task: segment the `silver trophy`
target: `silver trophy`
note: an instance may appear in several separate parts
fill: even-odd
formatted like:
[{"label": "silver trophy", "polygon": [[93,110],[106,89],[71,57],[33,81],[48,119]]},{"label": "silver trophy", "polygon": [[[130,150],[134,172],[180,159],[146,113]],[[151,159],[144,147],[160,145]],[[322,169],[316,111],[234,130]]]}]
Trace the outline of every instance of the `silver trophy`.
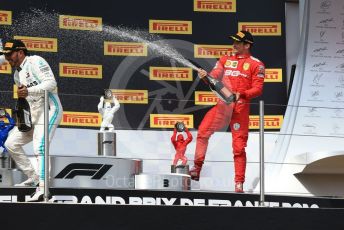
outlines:
[{"label": "silver trophy", "polygon": [[121,107],[118,101],[114,95],[113,97],[112,91],[109,89],[104,90],[104,95],[100,97],[100,101],[98,105],[98,110],[102,117],[102,121],[100,129],[100,132],[98,132],[98,155],[112,156],[116,156],[116,134],[114,130],[113,120],[115,112]]},{"label": "silver trophy", "polygon": [[176,122],[175,127],[176,128],[178,132],[183,132],[185,129],[185,124],[182,122]]}]

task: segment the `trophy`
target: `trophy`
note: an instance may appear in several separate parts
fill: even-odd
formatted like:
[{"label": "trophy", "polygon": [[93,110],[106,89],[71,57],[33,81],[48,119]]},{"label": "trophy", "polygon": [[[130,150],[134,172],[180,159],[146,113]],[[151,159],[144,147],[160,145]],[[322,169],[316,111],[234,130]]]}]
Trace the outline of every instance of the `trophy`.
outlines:
[{"label": "trophy", "polygon": [[[175,127],[174,130],[172,138],[171,136],[171,141],[176,151],[175,156],[173,162],[171,166],[171,172],[173,173],[188,174],[189,168],[187,164],[187,157],[185,156],[186,148],[187,150],[187,145],[191,142],[193,138],[192,135],[183,122],[177,122],[174,127]],[[185,132],[188,138],[184,139],[183,134],[178,134],[177,136],[177,132]]]},{"label": "trophy", "polygon": [[178,132],[183,132],[185,130],[185,126],[183,122],[176,122],[175,127],[176,128]]},{"label": "trophy", "polygon": [[98,155],[116,156],[116,134],[114,131],[114,125],[112,124],[115,112],[121,107],[118,101],[115,96],[113,96],[111,89],[104,89],[104,95],[100,97],[100,101],[98,105],[98,110],[102,117],[102,121],[100,129],[100,132],[98,132]]},{"label": "trophy", "polygon": [[105,89],[104,92],[104,102],[109,102],[111,103],[113,98],[113,94],[111,89]]}]

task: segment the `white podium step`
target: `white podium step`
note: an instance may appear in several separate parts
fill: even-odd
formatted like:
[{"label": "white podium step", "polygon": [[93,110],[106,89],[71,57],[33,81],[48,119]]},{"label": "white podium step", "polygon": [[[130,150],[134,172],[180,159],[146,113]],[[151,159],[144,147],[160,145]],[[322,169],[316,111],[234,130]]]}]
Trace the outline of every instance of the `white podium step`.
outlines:
[{"label": "white podium step", "polygon": [[20,183],[27,179],[25,175],[19,170],[16,169],[0,168],[0,187],[7,187],[15,185]]},{"label": "white podium step", "polygon": [[183,174],[172,173],[170,174],[145,174],[135,175],[135,189],[149,189],[170,190],[175,190],[179,191],[190,190],[190,183],[191,179],[189,175]]},{"label": "white podium step", "polygon": [[94,188],[99,189],[122,188],[135,188],[134,175],[142,173],[142,160],[138,159],[134,159],[120,158],[108,156],[87,157],[73,156],[51,156],[50,185],[52,187],[77,188]]}]

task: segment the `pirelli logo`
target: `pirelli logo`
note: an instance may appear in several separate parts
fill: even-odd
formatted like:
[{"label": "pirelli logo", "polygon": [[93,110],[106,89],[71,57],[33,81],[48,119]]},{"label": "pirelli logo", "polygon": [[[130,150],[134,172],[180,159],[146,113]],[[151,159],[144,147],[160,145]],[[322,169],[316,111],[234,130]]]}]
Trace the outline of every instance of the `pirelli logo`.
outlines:
[{"label": "pirelli logo", "polygon": [[209,91],[195,91],[195,105],[214,105],[218,102],[219,98],[213,93]]},{"label": "pirelli logo", "polygon": [[179,67],[155,67],[151,66],[150,68],[149,75],[150,80],[156,80],[175,81],[193,81],[193,72],[191,68]]},{"label": "pirelli logo", "polygon": [[233,46],[231,45],[194,45],[194,54],[195,58],[219,58],[224,55],[230,55],[233,51]]},{"label": "pirelli logo", "polygon": [[14,36],[15,39],[18,39],[22,40],[25,44],[28,50],[33,51],[52,52],[57,52],[57,40],[56,38],[52,38],[34,37],[18,36]]},{"label": "pirelli logo", "polygon": [[112,92],[115,97],[116,95],[117,100],[121,103],[136,104],[148,104],[148,90],[132,90],[116,89],[112,89]]},{"label": "pirelli logo", "polygon": [[281,23],[279,22],[239,22],[238,25],[239,32],[241,30],[249,31],[252,35],[257,36],[281,36]]},{"label": "pirelli logo", "polygon": [[149,20],[149,32],[151,33],[170,34],[192,34],[192,21],[186,21],[166,20],[155,20],[151,19],[153,20]]},{"label": "pirelli logo", "polygon": [[12,25],[12,11],[8,11],[0,10],[0,25]]},{"label": "pirelli logo", "polygon": [[236,0],[194,0],[194,11],[209,12],[236,12]]},{"label": "pirelli logo", "polygon": [[72,112],[64,111],[63,114],[62,120],[60,124],[60,125],[69,126],[73,126],[92,127],[100,127],[101,121],[101,115],[98,113],[77,112]]},{"label": "pirelli logo", "polygon": [[173,114],[150,114],[150,127],[153,128],[173,128],[176,122],[182,122],[189,128],[193,128],[194,126],[193,115]]},{"label": "pirelli logo", "polygon": [[102,79],[102,65],[83,64],[65,63],[60,63],[59,66],[59,70],[60,76],[64,77],[81,78],[89,78]]},{"label": "pirelli logo", "polygon": [[273,69],[271,68],[269,69],[265,69],[265,77],[264,82],[282,82],[282,70],[281,68],[277,68]]},{"label": "pirelli logo", "polygon": [[5,64],[0,65],[0,73],[5,74],[11,74],[12,70],[11,72],[11,67],[9,63],[7,62],[3,63]]},{"label": "pirelli logo", "polygon": [[63,29],[82,30],[101,31],[102,31],[102,18],[98,17],[92,17],[78,16],[64,15],[60,15],[59,18],[59,27]]},{"label": "pirelli logo", "polygon": [[[265,115],[264,118],[264,129],[280,129],[282,125],[283,121],[283,116],[281,115]],[[259,116],[255,115],[251,115],[250,117],[249,115],[249,129],[259,129]]]},{"label": "pirelli logo", "polygon": [[104,44],[104,55],[124,56],[147,56],[147,44],[143,43],[121,42],[111,42],[105,41]]}]

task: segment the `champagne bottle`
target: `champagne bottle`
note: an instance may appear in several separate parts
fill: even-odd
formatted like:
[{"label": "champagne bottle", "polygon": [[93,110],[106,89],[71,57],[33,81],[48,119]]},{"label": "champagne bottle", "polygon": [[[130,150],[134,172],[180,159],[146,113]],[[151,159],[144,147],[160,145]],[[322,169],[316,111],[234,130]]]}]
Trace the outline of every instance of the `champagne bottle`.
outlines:
[{"label": "champagne bottle", "polygon": [[32,125],[30,108],[29,104],[25,98],[18,98],[15,111],[16,115],[17,126],[19,131],[23,132],[27,132],[31,130],[32,129]]},{"label": "champagne bottle", "polygon": [[224,86],[222,82],[214,78],[209,75],[207,75],[201,79],[203,79],[203,80],[209,87],[217,96],[217,97],[223,101],[227,104],[229,104],[236,101],[236,95],[232,93],[229,89]]}]

